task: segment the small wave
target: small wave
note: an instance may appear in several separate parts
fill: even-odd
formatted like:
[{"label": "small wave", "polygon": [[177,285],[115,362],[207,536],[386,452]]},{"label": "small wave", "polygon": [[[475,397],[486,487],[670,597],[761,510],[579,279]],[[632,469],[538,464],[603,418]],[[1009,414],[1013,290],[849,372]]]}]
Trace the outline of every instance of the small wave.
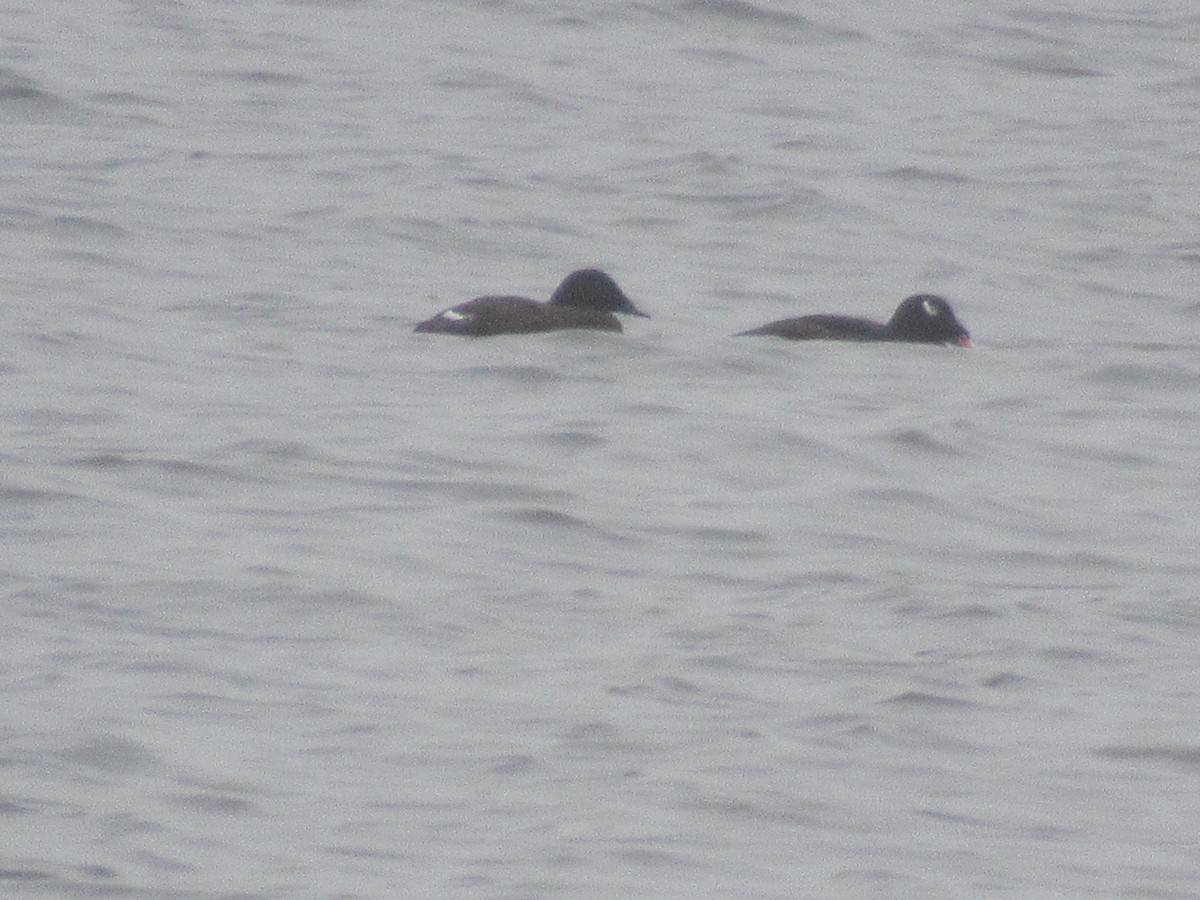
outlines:
[{"label": "small wave", "polygon": [[86,98],[97,105],[127,108],[158,107],[165,108],[170,105],[165,101],[155,97],[130,91],[106,91],[91,94]]},{"label": "small wave", "polygon": [[0,502],[15,504],[34,504],[83,499],[80,495],[51,490],[0,486]]},{"label": "small wave", "polygon": [[491,773],[499,775],[514,775],[525,774],[535,771],[540,767],[536,757],[526,754],[511,754],[497,760],[488,768]]},{"label": "small wave", "polygon": [[2,868],[0,872],[0,882],[19,882],[28,883],[40,881],[51,882],[58,882],[57,877],[48,872],[33,869],[15,868]]},{"label": "small wave", "polygon": [[507,96],[533,108],[561,111],[577,111],[582,108],[578,102],[570,102],[560,95],[547,92],[533,82],[519,79],[495,70],[479,67],[469,67],[448,71],[434,82],[434,86],[445,90],[466,93],[480,92],[485,94]]},{"label": "small wave", "polygon": [[1089,373],[1085,379],[1100,385],[1135,386],[1169,390],[1194,387],[1200,383],[1200,373],[1188,370],[1176,365],[1151,366],[1143,364],[1123,363],[1103,366]]},{"label": "small wave", "polygon": [[1008,671],[1001,671],[987,677],[980,682],[983,687],[995,689],[1012,689],[1023,688],[1031,682],[1027,676]]},{"label": "small wave", "polygon": [[[1063,570],[1076,574],[1083,572],[1116,572],[1129,570],[1133,564],[1113,556],[1090,551],[1072,551],[1059,554],[1030,550],[1003,550],[986,553],[985,558],[995,565],[1013,572],[1029,572],[1045,568]],[[1112,586],[1107,582],[1082,581],[1076,577],[1066,582],[1024,581],[1001,582],[998,586],[1011,589],[1056,590],[1103,590]]]},{"label": "small wave", "polygon": [[539,503],[561,502],[571,499],[571,495],[564,491],[539,488],[523,484],[496,482],[442,481],[427,479],[371,479],[363,483],[375,490],[390,490],[406,494],[421,494],[472,501],[522,502]]},{"label": "small wave", "polygon": [[162,307],[164,311],[194,314],[206,321],[239,323],[276,320],[294,307],[295,299],[294,295],[265,291],[246,291],[224,297],[206,298],[168,304]]},{"label": "small wave", "polygon": [[499,365],[471,366],[458,370],[457,374],[474,377],[497,378],[507,381],[522,384],[545,384],[562,382],[572,380],[557,370],[542,366],[513,364],[515,365]]},{"label": "small wave", "polygon": [[117,225],[87,216],[67,215],[53,216],[50,225],[58,237],[74,240],[110,240],[123,238],[128,235],[127,230]]},{"label": "small wave", "polygon": [[576,431],[558,431],[537,437],[539,442],[553,447],[571,450],[590,449],[602,446],[606,443],[606,439],[592,432]]},{"label": "small wave", "polygon": [[316,451],[312,445],[298,441],[289,441],[270,439],[249,439],[221,446],[217,452],[222,459],[230,460],[241,458],[252,460],[268,460],[274,462],[294,463],[299,462],[315,462],[332,463],[333,459]]},{"label": "small wave", "polygon": [[776,33],[792,36],[798,35],[844,39],[858,39],[862,37],[861,33],[853,30],[820,24],[805,16],[791,11],[774,9],[744,0],[687,0],[676,7],[681,13],[700,15],[723,19],[730,22],[764,28]]},{"label": "small wave", "polygon": [[551,528],[558,531],[583,533],[616,542],[628,542],[630,539],[573,515],[544,507],[527,507],[503,510],[500,514],[502,518],[518,523]]},{"label": "small wave", "polygon": [[261,811],[257,804],[220,790],[182,793],[170,798],[175,804],[189,814],[196,812],[225,816],[234,815],[257,814]]},{"label": "small wave", "polygon": [[918,166],[901,166],[875,173],[880,177],[898,181],[926,183],[955,184],[966,184],[979,183],[977,178],[952,171],[931,169]]},{"label": "small wave", "polygon": [[262,483],[266,480],[263,476],[235,466],[202,462],[189,459],[149,457],[116,453],[103,453],[74,458],[69,464],[80,468],[107,471],[127,470],[140,473],[140,485],[147,489],[164,491],[172,496],[179,496],[182,492],[194,490],[204,482],[221,483]]},{"label": "small wave", "polygon": [[730,218],[737,221],[780,218],[785,217],[790,221],[801,220],[811,220],[822,217],[831,206],[828,197],[819,191],[810,189],[735,193],[717,193],[695,192],[661,195],[663,199],[686,203],[706,204],[725,210]]},{"label": "small wave", "polygon": [[1094,754],[1102,758],[1120,761],[1139,761],[1162,762],[1194,768],[1200,767],[1200,745],[1180,745],[1164,744],[1130,745],[1117,744],[1101,746],[1095,749]]},{"label": "small wave", "polygon": [[1103,655],[1094,651],[1084,648],[1069,646],[1050,646],[1039,650],[1039,656],[1045,659],[1057,662],[1098,662],[1104,659]]},{"label": "small wave", "polygon": [[710,526],[699,526],[682,529],[682,534],[707,543],[725,546],[732,544],[750,544],[766,542],[770,540],[769,535],[761,531]]},{"label": "small wave", "polygon": [[17,228],[26,229],[33,227],[43,220],[40,213],[29,207],[3,205],[5,206],[0,206],[0,228],[9,229]]},{"label": "small wave", "polygon": [[64,751],[63,758],[72,763],[105,772],[126,774],[148,770],[155,762],[153,754],[141,744],[127,739],[113,736],[106,736],[83,740]]},{"label": "small wave", "polygon": [[257,85],[278,86],[290,86],[307,84],[309,79],[293,74],[258,69],[228,73],[224,76],[231,80]]},{"label": "small wave", "polygon": [[893,705],[923,707],[930,709],[940,709],[963,708],[977,705],[969,701],[953,697],[921,691],[908,691],[889,698],[886,702]]},{"label": "small wave", "polygon": [[682,56],[702,62],[716,63],[722,65],[756,63],[762,62],[759,59],[742,52],[724,48],[718,48],[696,47],[697,48],[683,48],[679,52]]},{"label": "small wave", "polygon": [[19,74],[8,68],[0,67],[0,109],[7,118],[32,121],[60,120],[66,117],[83,116],[83,109],[69,102],[65,98],[42,87],[34,80]]},{"label": "small wave", "polygon": [[682,11],[699,13],[724,18],[735,21],[759,23],[790,28],[807,29],[812,27],[812,22],[804,16],[797,13],[769,9],[743,0],[688,0],[679,6]]},{"label": "small wave", "polygon": [[945,502],[935,495],[931,493],[910,488],[888,487],[860,489],[854,493],[854,497],[873,503],[880,503],[893,504],[906,507],[916,507],[941,510],[946,508]]},{"label": "small wave", "polygon": [[549,525],[562,528],[588,530],[592,528],[590,524],[579,518],[568,514],[545,508],[522,508],[506,510],[502,513],[504,517],[515,521],[538,525]]},{"label": "small wave", "polygon": [[960,457],[964,455],[963,451],[949,444],[937,440],[923,430],[915,428],[896,429],[887,435],[887,440],[903,449],[923,454],[947,457]]},{"label": "small wave", "polygon": [[974,621],[1001,618],[1003,614],[998,608],[984,603],[974,602],[955,606],[935,614],[934,618],[942,619]]},{"label": "small wave", "polygon": [[1058,55],[1026,55],[1028,56],[992,57],[989,61],[1000,68],[1022,74],[1046,76],[1057,78],[1089,78],[1102,77],[1106,72],[1077,64],[1068,58]]},{"label": "small wave", "polygon": [[72,459],[69,464],[82,468],[101,470],[115,470],[133,466],[136,462],[130,457],[116,453],[102,453]]}]

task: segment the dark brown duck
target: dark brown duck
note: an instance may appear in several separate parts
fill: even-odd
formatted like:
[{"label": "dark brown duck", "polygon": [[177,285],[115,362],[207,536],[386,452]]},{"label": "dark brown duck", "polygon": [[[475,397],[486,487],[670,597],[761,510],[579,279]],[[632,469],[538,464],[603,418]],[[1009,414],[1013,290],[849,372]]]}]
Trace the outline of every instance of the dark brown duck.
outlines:
[{"label": "dark brown duck", "polygon": [[959,321],[945,298],[932,294],[916,294],[902,301],[888,322],[882,323],[870,319],[830,314],[818,314],[777,320],[738,335],[771,335],[793,340],[840,340],[870,342],[890,341],[956,345],[966,347],[973,346],[969,333]]},{"label": "dark brown duck", "polygon": [[515,296],[484,296],[456,305],[417,325],[415,332],[478,336],[534,333],[566,329],[595,329],[621,332],[623,327],[614,313],[648,317],[636,307],[609,275],[597,269],[585,269],[573,272],[564,279],[546,304]]}]

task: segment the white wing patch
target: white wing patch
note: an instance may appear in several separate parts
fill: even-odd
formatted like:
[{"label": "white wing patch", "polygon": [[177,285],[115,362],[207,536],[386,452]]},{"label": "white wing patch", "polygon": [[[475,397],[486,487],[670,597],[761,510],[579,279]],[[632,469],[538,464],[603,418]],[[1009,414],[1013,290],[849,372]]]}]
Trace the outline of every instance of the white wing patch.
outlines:
[{"label": "white wing patch", "polygon": [[454,309],[450,309],[443,312],[441,316],[443,319],[456,322],[470,320],[473,316],[470,314],[460,312]]}]

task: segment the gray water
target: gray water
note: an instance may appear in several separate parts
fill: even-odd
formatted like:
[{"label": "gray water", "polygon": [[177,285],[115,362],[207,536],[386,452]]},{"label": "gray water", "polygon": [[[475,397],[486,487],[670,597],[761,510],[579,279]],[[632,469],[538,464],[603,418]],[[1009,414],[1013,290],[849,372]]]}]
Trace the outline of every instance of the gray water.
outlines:
[{"label": "gray water", "polygon": [[[18,0],[0,10],[0,254],[4,303],[0,364],[0,894],[7,897],[322,898],[427,897],[1200,897],[1199,294],[1200,13],[1192,2],[789,4],[775,0],[406,2],[89,3]],[[412,334],[415,321],[482,292],[547,296],[564,273],[602,265],[653,319],[629,319],[625,335],[580,332],[476,341]],[[904,294],[943,292],[975,336],[976,349],[805,344],[727,336],[773,318],[825,310],[885,318]]]}]

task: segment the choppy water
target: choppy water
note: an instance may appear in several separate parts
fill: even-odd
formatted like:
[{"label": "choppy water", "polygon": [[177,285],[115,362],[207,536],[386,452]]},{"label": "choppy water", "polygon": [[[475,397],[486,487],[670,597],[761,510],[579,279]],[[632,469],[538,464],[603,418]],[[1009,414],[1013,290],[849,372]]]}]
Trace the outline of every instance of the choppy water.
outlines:
[{"label": "choppy water", "polygon": [[[1197,228],[1200,15],[1189,2],[901,5],[658,0],[634,5],[575,2],[29,4],[4,3],[0,80],[3,339],[0,343],[0,893],[14,897],[1195,897],[1200,879],[1200,629]],[[629,321],[625,335],[569,333],[475,342],[411,334],[415,320],[489,290],[542,297],[578,265],[603,265],[654,319]],[[976,339],[977,350],[789,344],[727,335],[779,316],[829,310],[882,317],[914,290],[945,292]]]}]

